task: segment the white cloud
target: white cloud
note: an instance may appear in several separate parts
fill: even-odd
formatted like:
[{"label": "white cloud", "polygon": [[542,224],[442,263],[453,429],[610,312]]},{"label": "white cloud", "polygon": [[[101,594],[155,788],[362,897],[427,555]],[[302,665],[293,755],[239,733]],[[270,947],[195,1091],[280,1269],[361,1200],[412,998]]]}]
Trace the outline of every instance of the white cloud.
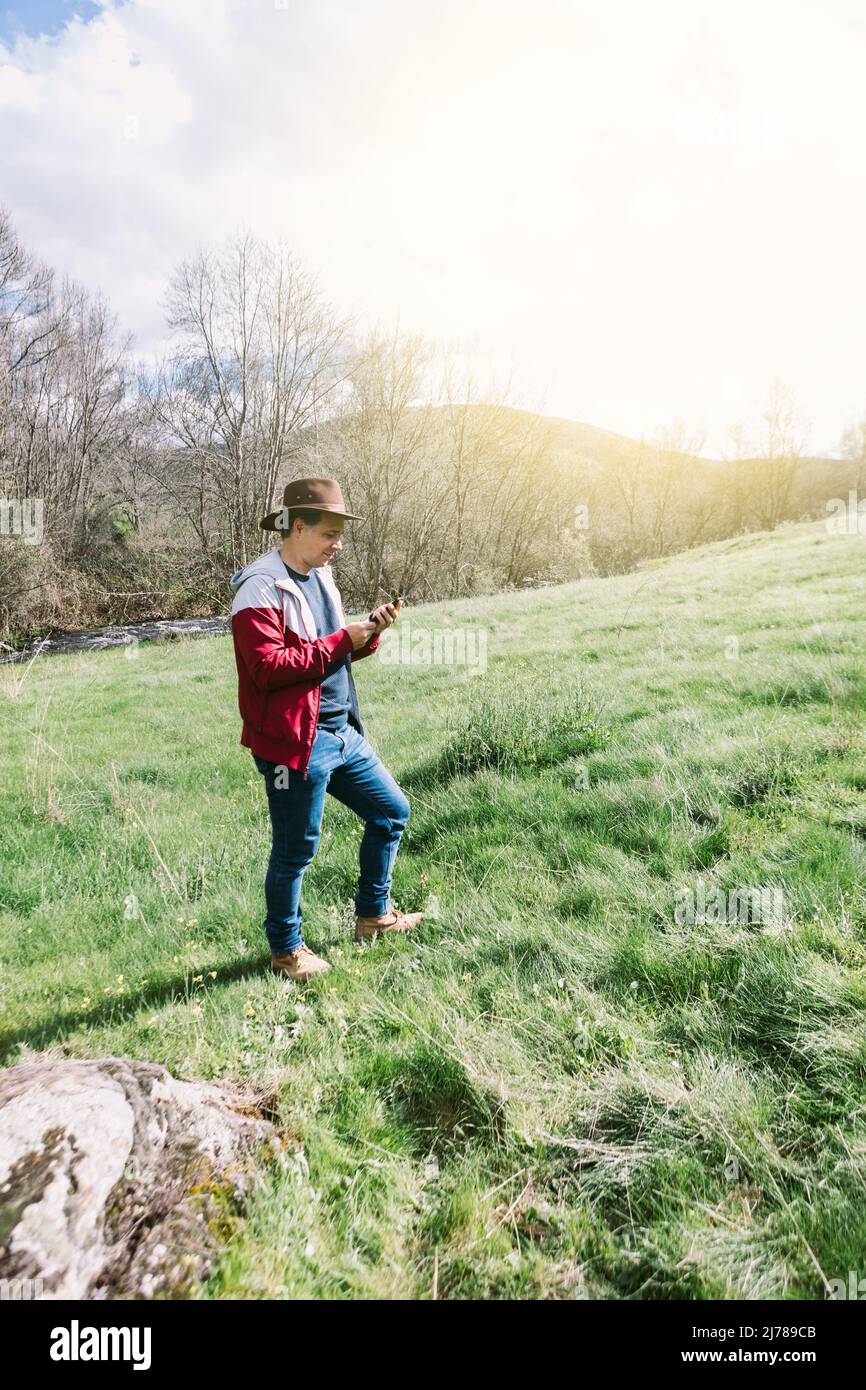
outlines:
[{"label": "white cloud", "polygon": [[1,189],[27,241],[59,267],[104,290],[145,351],[156,345],[163,331],[159,300],[171,267],[200,242],[247,224],[266,235],[285,234],[342,306],[437,335],[470,337],[499,360],[510,356],[531,397],[545,388],[547,409],[632,433],[681,415],[717,439],[726,422],[758,408],[771,378],[781,374],[797,388],[819,444],[830,443],[850,413],[866,407],[862,338],[866,288],[859,266],[866,235],[866,198],[860,176],[866,144],[865,25],[855,3],[660,0],[657,5],[541,0],[293,0],[284,8],[269,0],[127,0],[49,40],[19,40],[14,52],[0,50]]}]

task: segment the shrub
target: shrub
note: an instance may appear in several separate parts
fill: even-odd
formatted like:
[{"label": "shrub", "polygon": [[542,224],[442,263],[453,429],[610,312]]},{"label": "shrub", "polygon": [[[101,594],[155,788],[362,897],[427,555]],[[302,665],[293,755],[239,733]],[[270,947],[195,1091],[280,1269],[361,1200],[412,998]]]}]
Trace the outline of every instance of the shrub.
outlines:
[{"label": "shrub", "polygon": [[469,774],[487,766],[507,772],[553,765],[604,746],[609,740],[609,730],[600,723],[597,704],[580,681],[574,678],[558,678],[547,687],[543,678],[536,677],[535,681],[525,678],[503,685],[501,673],[480,689],[460,728],[456,730],[443,751],[442,760],[448,775]]}]

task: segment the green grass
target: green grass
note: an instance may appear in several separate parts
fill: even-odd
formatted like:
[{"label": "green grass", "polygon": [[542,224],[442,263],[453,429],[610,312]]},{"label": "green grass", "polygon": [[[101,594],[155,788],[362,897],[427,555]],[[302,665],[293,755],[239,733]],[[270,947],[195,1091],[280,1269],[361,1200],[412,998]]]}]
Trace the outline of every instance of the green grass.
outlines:
[{"label": "green grass", "polygon": [[[357,946],[350,940],[360,823],[329,799],[320,850],[304,881],[304,938],[336,967],[304,988],[272,979],[261,921],[269,831],[262,780],[239,741],[233,654],[226,638],[57,658],[2,672],[3,852],[0,861],[0,1044],[5,1065],[47,1055],[129,1055],[162,1063],[183,1078],[244,1078],[270,1093],[284,1139],[283,1160],[265,1168],[245,1210],[226,1217],[219,1261],[200,1297],[679,1298],[823,1298],[827,1281],[861,1268],[866,1240],[866,738],[866,551],[863,540],[807,525],[705,547],[621,577],[411,609],[413,630],[471,627],[487,634],[487,669],[364,662],[357,675],[367,735],[409,795],[413,811],[395,867],[393,899],[429,915],[412,937]],[[759,885],[783,892],[781,920],[676,920],[677,894],[699,888],[730,894]]]}]

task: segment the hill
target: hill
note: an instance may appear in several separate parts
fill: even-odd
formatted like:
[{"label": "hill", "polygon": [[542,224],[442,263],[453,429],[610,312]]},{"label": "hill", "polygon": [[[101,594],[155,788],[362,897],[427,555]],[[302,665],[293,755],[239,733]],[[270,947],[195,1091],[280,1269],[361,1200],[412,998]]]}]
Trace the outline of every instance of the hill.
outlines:
[{"label": "hill", "polygon": [[281,986],[268,975],[261,890],[270,838],[262,782],[239,738],[230,640],[65,656],[0,672],[4,724],[0,942],[4,1065],[39,1055],[124,1055],[162,1062],[181,1078],[237,1077],[276,1089],[286,1160],[266,1175],[242,1218],[227,1221],[225,1250],[206,1297],[823,1298],[832,1281],[860,1268],[866,1235],[863,1189],[866,1146],[866,805],[863,539],[809,524],[715,543],[608,579],[407,609],[410,654],[451,640],[484,660],[461,664],[365,662],[356,677],[367,735],[409,795],[413,811],[395,869],[394,902],[429,914],[413,937],[356,948],[349,938],[359,830],[349,810],[328,798],[320,850],[304,881],[304,937],[336,967],[308,987]]}]

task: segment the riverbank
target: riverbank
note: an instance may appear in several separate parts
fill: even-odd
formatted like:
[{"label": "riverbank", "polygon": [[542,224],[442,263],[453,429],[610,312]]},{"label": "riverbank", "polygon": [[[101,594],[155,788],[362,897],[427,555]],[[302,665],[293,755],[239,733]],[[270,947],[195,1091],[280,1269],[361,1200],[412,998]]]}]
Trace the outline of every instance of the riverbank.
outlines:
[{"label": "riverbank", "polygon": [[229,629],[229,618],[219,616],[158,621],[120,626],[114,625],[83,632],[57,632],[50,636],[37,639],[20,652],[8,648],[0,653],[0,664],[30,661],[38,656],[64,654],[80,651],[97,650],[146,642],[154,642],[223,634]]}]

